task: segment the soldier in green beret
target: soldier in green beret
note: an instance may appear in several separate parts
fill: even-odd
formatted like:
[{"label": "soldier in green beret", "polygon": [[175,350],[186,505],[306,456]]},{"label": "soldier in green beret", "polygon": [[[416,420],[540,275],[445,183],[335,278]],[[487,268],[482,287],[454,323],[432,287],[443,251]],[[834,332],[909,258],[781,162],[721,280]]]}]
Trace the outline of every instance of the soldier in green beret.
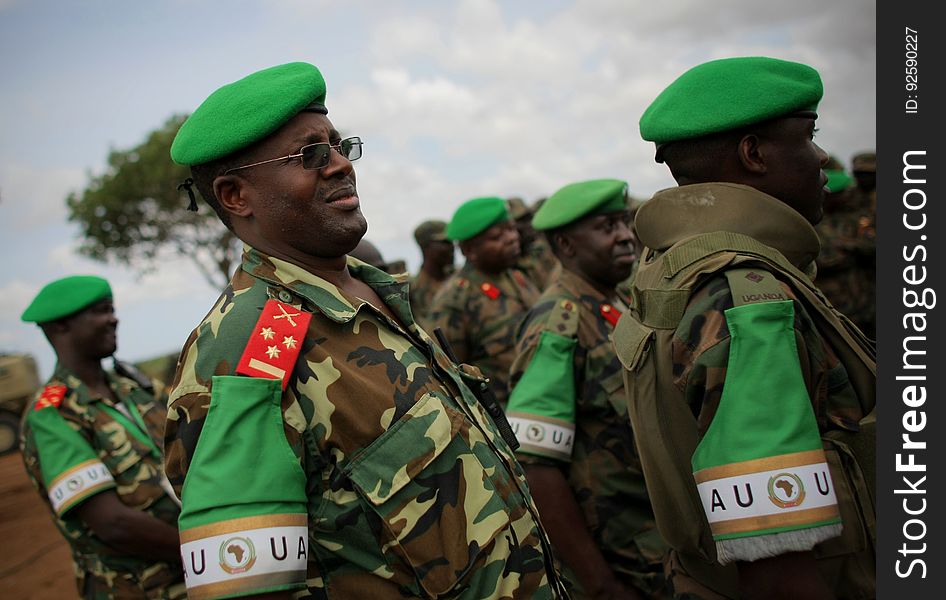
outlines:
[{"label": "soldier in green beret", "polygon": [[535,215],[532,225],[546,236],[563,269],[529,312],[518,334],[516,359],[511,370],[511,391],[507,414],[521,444],[518,452],[557,555],[562,559],[568,577],[578,585],[572,597],[593,598],[653,598],[665,595],[662,560],[665,547],[658,534],[637,455],[624,397],[623,372],[609,338],[621,314],[627,311],[631,300],[615,287],[629,276],[636,257],[630,226],[625,181],[607,179],[574,183],[555,192]]},{"label": "soldier in green beret", "polygon": [[117,347],[117,326],[110,284],[96,276],[71,276],[48,283],[37,295],[22,315],[22,321],[37,323],[56,353],[57,361],[53,375],[25,413],[22,428],[22,454],[28,474],[53,515],[54,522],[71,547],[80,597],[98,600],[117,598],[182,598],[186,597],[176,523],[181,509],[164,473],[161,451],[167,397],[162,384],[105,372],[101,360],[114,354]]},{"label": "soldier in green beret", "polygon": [[167,471],[183,502],[179,523],[187,586],[192,598],[221,598],[267,594],[266,598],[289,598],[300,593],[322,598],[553,598],[563,596],[547,540],[521,468],[496,425],[474,397],[458,369],[413,319],[405,275],[393,276],[348,256],[367,232],[351,162],[361,157],[361,139],[342,137],[327,116],[325,83],[319,70],[309,63],[290,63],[253,73],[212,93],[182,126],[172,145],[172,159],[191,168],[196,185],[224,222],[246,243],[242,266],[183,347],[172,395],[166,433]]},{"label": "soldier in green beret", "polygon": [[875,363],[873,343],[828,303],[812,281],[819,242],[813,225],[822,218],[827,154],[814,142],[816,109],[824,91],[819,73],[806,65],[763,56],[714,60],[692,68],[668,86],[650,105],[640,120],[641,137],[656,144],[658,162],[666,162],[679,187],[661,191],[639,209],[635,224],[645,249],[632,291],[632,305],[619,321],[612,340],[624,368],[629,412],[659,530],[673,551],[667,556],[673,592],[707,598],[874,598],[873,474]]},{"label": "soldier in green beret", "polygon": [[422,263],[418,272],[412,279],[410,285],[410,294],[411,308],[415,318],[427,331],[431,331],[430,324],[427,318],[435,295],[454,271],[455,245],[446,236],[447,223],[440,220],[428,220],[417,226],[414,231],[414,237],[422,255]]},{"label": "soldier in green beret", "polygon": [[505,407],[508,391],[509,369],[515,356],[515,331],[526,313],[539,296],[539,291],[525,275],[513,267],[520,256],[519,234],[509,214],[506,201],[497,197],[481,197],[467,201],[457,209],[447,227],[446,236],[457,243],[466,259],[464,266],[448,280],[434,298],[430,311],[431,327],[441,329],[459,361],[477,366],[489,380],[490,389],[501,406]]},{"label": "soldier in green beret", "polygon": [[817,259],[817,274],[815,282],[835,308],[850,319],[867,335],[873,339],[875,332],[875,288],[874,281],[876,242],[872,227],[864,226],[873,219],[864,208],[852,178],[836,158],[831,157],[824,170],[828,178],[824,206],[824,218],[815,227],[821,241],[821,251]]}]

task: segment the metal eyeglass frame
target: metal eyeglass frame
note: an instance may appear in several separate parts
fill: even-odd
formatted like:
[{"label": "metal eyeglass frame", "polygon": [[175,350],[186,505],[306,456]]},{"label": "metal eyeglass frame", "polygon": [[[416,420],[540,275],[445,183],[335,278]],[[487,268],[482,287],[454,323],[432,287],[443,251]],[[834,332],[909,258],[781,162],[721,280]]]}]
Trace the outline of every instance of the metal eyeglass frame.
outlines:
[{"label": "metal eyeglass frame", "polygon": [[[332,148],[347,159],[353,161],[361,157],[361,154],[353,160],[341,153],[341,145],[345,142],[351,141],[351,145],[361,147],[363,143],[359,136],[353,136],[341,140],[336,144],[332,144],[325,142],[321,142],[312,144],[308,144],[300,148],[299,152],[297,153],[232,168],[224,172],[224,176],[234,171],[248,168],[279,161],[299,158],[303,157],[305,148],[316,146],[328,146],[331,152]],[[319,170],[328,166],[329,162],[323,165],[306,170]],[[306,168],[303,161],[303,168]]]}]

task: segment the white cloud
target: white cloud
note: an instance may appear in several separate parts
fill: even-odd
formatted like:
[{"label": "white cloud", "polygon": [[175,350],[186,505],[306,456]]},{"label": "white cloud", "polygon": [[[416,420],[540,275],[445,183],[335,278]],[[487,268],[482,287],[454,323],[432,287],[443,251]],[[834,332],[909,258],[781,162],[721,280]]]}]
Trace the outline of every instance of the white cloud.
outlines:
[{"label": "white cloud", "polygon": [[4,219],[17,229],[26,229],[64,221],[67,215],[66,198],[71,191],[80,189],[85,181],[85,173],[79,168],[42,168],[14,163],[0,165],[0,208],[5,214]]}]

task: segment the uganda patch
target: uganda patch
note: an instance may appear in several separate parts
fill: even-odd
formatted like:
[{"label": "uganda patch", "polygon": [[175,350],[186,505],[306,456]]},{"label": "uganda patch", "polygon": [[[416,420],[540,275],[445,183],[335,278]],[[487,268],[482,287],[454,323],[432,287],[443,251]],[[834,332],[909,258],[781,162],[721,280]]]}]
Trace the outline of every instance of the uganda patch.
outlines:
[{"label": "uganda patch", "polygon": [[68,387],[64,385],[47,385],[44,389],[34,407],[34,410],[40,410],[49,407],[53,407],[57,408],[61,405]]},{"label": "uganda patch", "polygon": [[263,311],[252,332],[236,370],[236,374],[282,380],[282,389],[285,390],[301,349],[312,315],[291,305],[270,299],[264,306]]}]

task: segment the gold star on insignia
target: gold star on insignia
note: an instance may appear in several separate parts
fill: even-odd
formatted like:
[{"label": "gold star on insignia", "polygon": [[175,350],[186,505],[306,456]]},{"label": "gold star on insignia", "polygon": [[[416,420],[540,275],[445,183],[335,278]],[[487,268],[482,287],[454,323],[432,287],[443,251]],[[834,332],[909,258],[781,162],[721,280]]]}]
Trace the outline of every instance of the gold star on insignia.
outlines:
[{"label": "gold star on insignia", "polygon": [[282,342],[287,349],[291,349],[296,348],[297,342],[292,336],[284,337],[283,342]]},{"label": "gold star on insignia", "polygon": [[274,346],[268,346],[266,353],[267,353],[270,358],[278,358],[280,351],[280,350],[277,346],[273,345]]},{"label": "gold star on insignia", "polygon": [[275,334],[274,330],[272,328],[266,327],[261,330],[260,335],[261,335],[267,340],[273,339],[273,338]]}]

